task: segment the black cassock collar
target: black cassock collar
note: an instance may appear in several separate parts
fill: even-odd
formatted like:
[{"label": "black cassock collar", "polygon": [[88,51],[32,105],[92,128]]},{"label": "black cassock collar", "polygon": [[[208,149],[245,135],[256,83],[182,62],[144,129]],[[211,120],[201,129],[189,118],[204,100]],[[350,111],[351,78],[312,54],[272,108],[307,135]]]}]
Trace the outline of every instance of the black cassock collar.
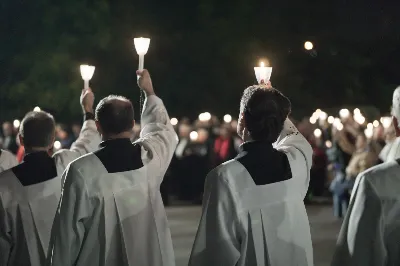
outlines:
[{"label": "black cassock collar", "polygon": [[289,162],[287,156],[282,152],[277,151],[270,142],[258,141],[245,142],[240,146],[238,155],[235,159],[245,167],[257,185],[263,185],[280,182],[290,179],[292,175]]}]

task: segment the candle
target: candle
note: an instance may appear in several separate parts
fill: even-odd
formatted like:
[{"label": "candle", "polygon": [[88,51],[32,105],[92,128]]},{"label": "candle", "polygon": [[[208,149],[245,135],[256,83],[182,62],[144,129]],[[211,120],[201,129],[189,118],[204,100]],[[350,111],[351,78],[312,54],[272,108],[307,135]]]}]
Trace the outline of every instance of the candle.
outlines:
[{"label": "candle", "polygon": [[86,65],[81,65],[80,68],[81,75],[83,80],[84,80],[84,87],[85,89],[89,88],[89,82],[93,76],[95,69],[95,67],[94,66]]},{"label": "candle", "polygon": [[150,40],[149,38],[145,38],[139,37],[141,38],[134,38],[134,44],[136,51],[139,56],[139,65],[138,70],[141,71],[144,69],[144,57],[148,50],[150,42]]},{"label": "candle", "polygon": [[258,84],[266,84],[270,79],[272,72],[272,67],[265,67],[265,66],[264,62],[260,62],[260,67],[254,67],[254,69],[257,81],[258,81]]}]

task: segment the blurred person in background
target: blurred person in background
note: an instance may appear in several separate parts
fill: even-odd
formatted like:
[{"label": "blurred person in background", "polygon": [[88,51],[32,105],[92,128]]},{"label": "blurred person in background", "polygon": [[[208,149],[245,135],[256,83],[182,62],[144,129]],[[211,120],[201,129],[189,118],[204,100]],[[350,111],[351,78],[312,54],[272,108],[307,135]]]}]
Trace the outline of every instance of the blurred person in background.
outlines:
[{"label": "blurred person in background", "polygon": [[72,145],[74,137],[69,134],[67,126],[63,124],[60,124],[56,126],[56,137],[58,141],[60,141],[62,149],[63,148],[68,148]]},{"label": "blurred person in background", "polygon": [[328,160],[325,149],[325,143],[322,138],[322,136],[317,138],[313,136],[311,141],[311,145],[313,149],[313,162],[310,173],[310,182],[309,186],[308,195],[305,199],[307,203],[313,196],[320,196],[323,194],[327,177],[327,172]]},{"label": "blurred person in background", "polygon": [[18,163],[18,162],[15,155],[8,151],[0,149],[0,173],[13,167],[17,165]]},{"label": "blurred person in background", "polygon": [[29,112],[21,122],[19,137],[21,145],[25,147],[26,154],[22,163],[0,174],[0,265],[44,265],[49,243],[51,227],[60,197],[62,185],[62,175],[68,164],[79,157],[95,150],[100,142],[100,138],[95,126],[93,110],[94,95],[90,89],[83,89],[80,100],[85,119],[82,131],[78,139],[72,146],[70,150],[61,150],[51,157],[52,150],[55,139],[55,121],[51,114],[44,112]]},{"label": "blurred person in background", "polygon": [[211,155],[212,160],[211,164],[212,163],[211,167],[213,168],[221,164],[234,158],[237,154],[235,147],[234,139],[232,135],[230,126],[225,124],[220,127],[219,136],[218,135],[214,141]]},{"label": "blurred person in background", "polygon": [[81,124],[75,123],[73,123],[71,128],[72,130],[72,135],[73,141],[76,141],[78,138],[82,129],[82,128]]},{"label": "blurred person in background", "polygon": [[4,122],[2,126],[3,135],[2,140],[2,148],[9,151],[14,154],[16,154],[18,150],[18,146],[16,140],[16,134],[14,134],[13,125],[9,122]]},{"label": "blurred person in background", "polygon": [[173,188],[172,192],[177,195],[180,200],[186,200],[190,199],[190,194],[185,186],[188,172],[187,166],[188,162],[189,149],[188,148],[191,141],[190,138],[190,133],[192,129],[190,125],[187,123],[181,121],[178,127],[178,131],[179,141],[176,149],[170,166],[173,177],[171,181],[171,187]]},{"label": "blurred person in background", "polygon": [[235,159],[224,163],[210,172],[206,180],[201,219],[189,261],[189,266],[219,265],[223,266],[268,265],[272,262],[276,265],[290,265],[309,266],[313,265],[313,255],[309,221],[303,200],[307,192],[312,161],[312,149],[309,143],[297,130],[288,117],[291,109],[289,99],[269,85],[256,85],[246,89],[241,100],[238,133],[244,141],[239,154]]},{"label": "blurred person in background", "polygon": [[[348,213],[345,218],[339,235],[336,249],[333,257],[332,266],[367,266],[400,265],[400,258],[399,254],[400,246],[400,229],[399,225],[400,217],[400,199],[399,195],[400,185],[400,160],[396,159],[373,167],[359,174],[357,178],[349,207]],[[400,135],[400,87],[398,87],[393,94],[393,125],[398,138]]]}]

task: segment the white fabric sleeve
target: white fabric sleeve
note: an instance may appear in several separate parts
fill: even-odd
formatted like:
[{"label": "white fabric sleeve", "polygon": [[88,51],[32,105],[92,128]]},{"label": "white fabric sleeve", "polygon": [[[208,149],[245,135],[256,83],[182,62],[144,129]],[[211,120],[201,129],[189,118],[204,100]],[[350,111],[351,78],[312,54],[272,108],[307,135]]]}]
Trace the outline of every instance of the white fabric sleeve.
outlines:
[{"label": "white fabric sleeve", "polygon": [[312,148],[310,144],[305,137],[301,134],[290,120],[286,119],[284,123],[284,127],[276,142],[274,144],[274,148],[278,150],[286,153],[291,163],[292,173],[295,178],[298,178],[300,191],[302,196],[305,197],[308,189],[310,178],[310,172],[312,164],[312,158],[313,152]]},{"label": "white fabric sleeve", "polygon": [[153,158],[145,158],[144,162],[148,159],[154,163],[154,167],[151,167],[152,172],[150,175],[158,178],[157,183],[160,184],[173,156],[175,150],[178,142],[178,138],[172,125],[171,124],[167,111],[161,99],[154,95],[153,95],[146,98],[141,119],[141,123],[142,129],[140,135],[140,139],[135,142],[140,143],[144,148],[151,151],[150,156]]},{"label": "white fabric sleeve", "polygon": [[238,238],[238,227],[239,219],[235,208],[234,197],[228,184],[218,174],[215,169],[207,176],[203,201],[202,215],[192,250],[189,262],[189,266],[219,265],[230,266],[235,266],[240,256],[240,244]]},{"label": "white fabric sleeve", "polygon": [[0,197],[0,266],[9,266],[8,261],[12,248],[11,226],[9,224],[6,210],[4,209],[2,200]]},{"label": "white fabric sleeve", "polygon": [[85,228],[83,222],[88,216],[88,205],[90,204],[86,187],[84,180],[79,171],[74,168],[74,164],[70,164],[64,173],[65,177],[65,182],[63,186],[61,200],[54,221],[50,241],[46,266],[69,266],[76,265],[81,248],[84,240]]},{"label": "white fabric sleeve", "polygon": [[338,239],[337,245],[331,266],[370,266],[385,265],[387,254],[384,241],[384,223],[382,215],[382,209],[381,202],[373,187],[362,173],[358,177],[353,192],[350,205],[343,223]]},{"label": "white fabric sleeve", "polygon": [[19,164],[18,163],[18,162],[15,155],[5,150],[1,150],[0,155],[0,173],[3,171],[7,170]]},{"label": "white fabric sleeve", "polygon": [[68,165],[70,163],[76,159],[86,154],[97,150],[101,141],[100,134],[98,133],[96,125],[94,120],[88,120],[83,123],[82,129],[78,138],[71,146],[70,150],[64,149],[54,154],[53,157],[55,158],[57,169],[58,174],[61,175],[64,171]]}]

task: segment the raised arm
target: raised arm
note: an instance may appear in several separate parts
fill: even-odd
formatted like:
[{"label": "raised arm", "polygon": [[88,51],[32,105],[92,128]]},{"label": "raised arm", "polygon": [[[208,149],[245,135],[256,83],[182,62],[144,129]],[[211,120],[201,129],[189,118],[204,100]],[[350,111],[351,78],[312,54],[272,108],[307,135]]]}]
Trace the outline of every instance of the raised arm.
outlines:
[{"label": "raised arm", "polygon": [[[169,165],[178,142],[178,138],[172,125],[171,124],[167,111],[161,99],[156,96],[154,92],[150,76],[147,70],[142,71],[144,72],[138,72],[140,78],[138,82],[140,86],[146,94],[146,98],[141,118],[141,123],[142,129],[140,134],[140,138],[137,142],[141,143],[144,148],[150,150],[152,158],[151,161],[155,163],[155,164],[151,171],[155,171],[153,176],[159,177],[159,183],[161,183],[163,177]],[[144,161],[148,160],[150,158],[144,158]]]},{"label": "raised arm", "polygon": [[83,223],[88,214],[88,209],[89,200],[87,195],[87,191],[84,180],[78,170],[74,169],[73,164],[70,164],[63,175],[63,180],[66,180],[63,186],[62,197],[53,223],[47,259],[46,266],[68,266],[77,265],[78,256],[84,240],[85,228]]},{"label": "raised arm", "polygon": [[82,109],[84,113],[84,122],[78,139],[74,142],[69,150],[62,150],[56,153],[54,157],[56,160],[58,173],[61,174],[65,169],[69,163],[78,158],[90,152],[97,150],[100,143],[101,139],[96,126],[94,119],[93,102],[94,104],[94,95],[91,89],[83,89],[80,99]]},{"label": "raised arm", "polygon": [[301,192],[303,196],[305,196],[308,188],[310,177],[310,171],[312,164],[312,157],[313,151],[311,146],[309,143],[288,118],[284,123],[284,127],[280,135],[274,145],[275,148],[286,153],[291,161],[295,163],[290,166],[295,168],[291,172],[298,174],[293,176],[300,176],[305,178],[305,180],[299,180],[301,187]]},{"label": "raised arm", "polygon": [[384,222],[382,216],[382,208],[380,199],[376,194],[373,187],[363,174],[358,176],[350,205],[343,223],[338,239],[337,245],[331,266],[367,266],[386,265],[386,250],[383,235]]}]

